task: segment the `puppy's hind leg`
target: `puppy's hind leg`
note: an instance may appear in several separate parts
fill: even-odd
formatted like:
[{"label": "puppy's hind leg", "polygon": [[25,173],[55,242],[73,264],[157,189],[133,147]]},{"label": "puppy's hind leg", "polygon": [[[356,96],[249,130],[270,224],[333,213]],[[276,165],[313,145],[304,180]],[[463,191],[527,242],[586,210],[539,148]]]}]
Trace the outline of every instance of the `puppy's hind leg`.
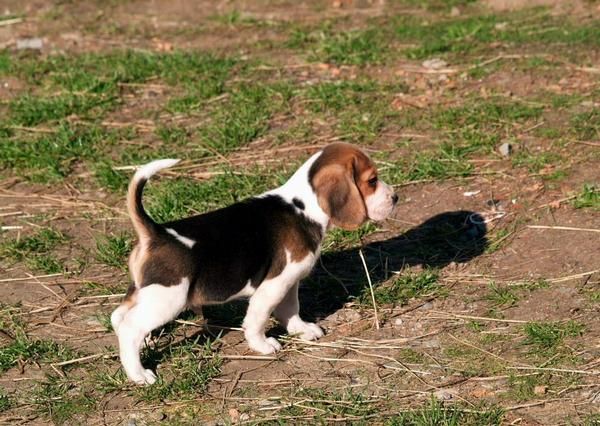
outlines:
[{"label": "puppy's hind leg", "polygon": [[127,311],[116,330],[119,342],[121,362],[128,378],[138,384],[152,384],[157,380],[153,371],[143,368],[140,358],[140,350],[145,336],[158,327],[174,319],[186,307],[189,284],[189,280],[185,277],[180,284],[168,287],[158,284],[153,284],[139,289],[136,294],[136,304]]},{"label": "puppy's hind leg", "polygon": [[115,309],[111,315],[111,324],[114,331],[117,332],[120,324],[129,310],[135,305],[136,289],[135,285],[133,282],[129,287],[123,302],[117,309]]}]

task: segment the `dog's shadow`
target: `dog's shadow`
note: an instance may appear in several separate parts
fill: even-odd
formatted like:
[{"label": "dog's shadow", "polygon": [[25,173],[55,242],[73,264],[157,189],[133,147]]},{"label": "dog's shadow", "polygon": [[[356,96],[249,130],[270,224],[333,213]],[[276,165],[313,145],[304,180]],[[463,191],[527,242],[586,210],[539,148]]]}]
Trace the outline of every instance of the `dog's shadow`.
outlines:
[{"label": "dog's shadow", "polygon": [[[387,280],[392,274],[410,266],[421,265],[425,268],[441,268],[452,262],[466,262],[482,254],[488,245],[486,225],[483,216],[471,211],[452,211],[436,215],[417,226],[399,235],[386,240],[366,244],[362,248],[373,285],[376,286]],[[365,273],[359,254],[359,247],[346,250],[323,253],[320,260],[313,271],[300,288],[300,304],[302,317],[312,321],[324,318],[337,311],[364,291],[367,284]],[[248,302],[238,302],[204,308],[204,315],[209,324],[240,326]],[[278,328],[270,332],[275,335],[285,330]]]},{"label": "dog's shadow", "polygon": [[[482,254],[488,245],[487,228],[483,217],[477,213],[469,211],[453,211],[436,215],[404,233],[386,240],[374,242],[364,245],[362,249],[372,282],[375,287],[386,281],[395,272],[401,271],[405,267],[420,265],[426,268],[441,268],[452,262],[466,262]],[[317,321],[338,311],[348,302],[362,294],[367,284],[365,273],[359,254],[359,247],[346,250],[323,253],[320,260],[309,277],[305,279],[300,289],[300,303],[302,317],[307,320]],[[198,328],[174,345],[183,345],[199,339],[202,343],[228,333],[228,327],[239,327],[245,314],[248,301],[236,301],[221,305],[208,306],[203,309],[204,318],[207,322],[208,327]],[[145,355],[145,362],[154,367],[165,357],[165,344],[160,344]],[[170,335],[173,330],[179,326],[175,323],[170,323],[152,334]],[[285,334],[285,330],[279,326],[269,331],[269,335]],[[180,318],[194,320],[194,314],[186,311]],[[172,351],[171,342],[167,344]]]}]

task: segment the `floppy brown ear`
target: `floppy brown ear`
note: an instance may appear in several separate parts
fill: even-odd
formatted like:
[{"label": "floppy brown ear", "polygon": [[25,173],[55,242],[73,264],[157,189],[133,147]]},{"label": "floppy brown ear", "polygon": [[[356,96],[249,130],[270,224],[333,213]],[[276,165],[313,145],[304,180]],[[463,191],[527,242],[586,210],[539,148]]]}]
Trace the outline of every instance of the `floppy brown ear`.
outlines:
[{"label": "floppy brown ear", "polygon": [[333,164],[325,167],[316,175],[313,183],[319,204],[324,211],[329,215],[333,224],[343,229],[350,230],[356,229],[368,219],[367,214],[363,199],[353,177],[353,169],[349,170],[341,165],[337,164]]}]

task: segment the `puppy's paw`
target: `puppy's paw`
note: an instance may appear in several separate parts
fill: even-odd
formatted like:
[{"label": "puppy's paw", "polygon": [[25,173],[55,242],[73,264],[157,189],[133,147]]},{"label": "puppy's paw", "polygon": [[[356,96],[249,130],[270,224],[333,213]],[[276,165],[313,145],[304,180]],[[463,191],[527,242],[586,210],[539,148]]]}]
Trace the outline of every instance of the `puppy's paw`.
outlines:
[{"label": "puppy's paw", "polygon": [[287,328],[289,334],[293,334],[298,335],[299,339],[311,341],[318,339],[324,335],[323,331],[317,324],[298,320],[290,323]]},{"label": "puppy's paw", "polygon": [[142,369],[142,370],[131,375],[130,378],[132,381],[139,385],[151,385],[155,383],[158,377],[149,369]]},{"label": "puppy's paw", "polygon": [[248,344],[251,349],[264,355],[271,354],[281,350],[282,346],[275,338],[271,337],[268,338],[264,337],[257,337],[253,338],[247,338]]}]

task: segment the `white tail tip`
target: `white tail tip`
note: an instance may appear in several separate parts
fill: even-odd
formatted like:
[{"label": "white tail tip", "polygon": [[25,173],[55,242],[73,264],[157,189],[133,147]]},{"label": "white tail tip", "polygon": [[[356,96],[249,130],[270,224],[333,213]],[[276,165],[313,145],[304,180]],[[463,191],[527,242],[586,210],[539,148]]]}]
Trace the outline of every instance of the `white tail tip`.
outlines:
[{"label": "white tail tip", "polygon": [[162,169],[169,168],[181,161],[180,159],[163,159],[161,160],[156,160],[144,165],[135,172],[134,179],[137,180],[143,178],[147,180],[153,175]]}]

